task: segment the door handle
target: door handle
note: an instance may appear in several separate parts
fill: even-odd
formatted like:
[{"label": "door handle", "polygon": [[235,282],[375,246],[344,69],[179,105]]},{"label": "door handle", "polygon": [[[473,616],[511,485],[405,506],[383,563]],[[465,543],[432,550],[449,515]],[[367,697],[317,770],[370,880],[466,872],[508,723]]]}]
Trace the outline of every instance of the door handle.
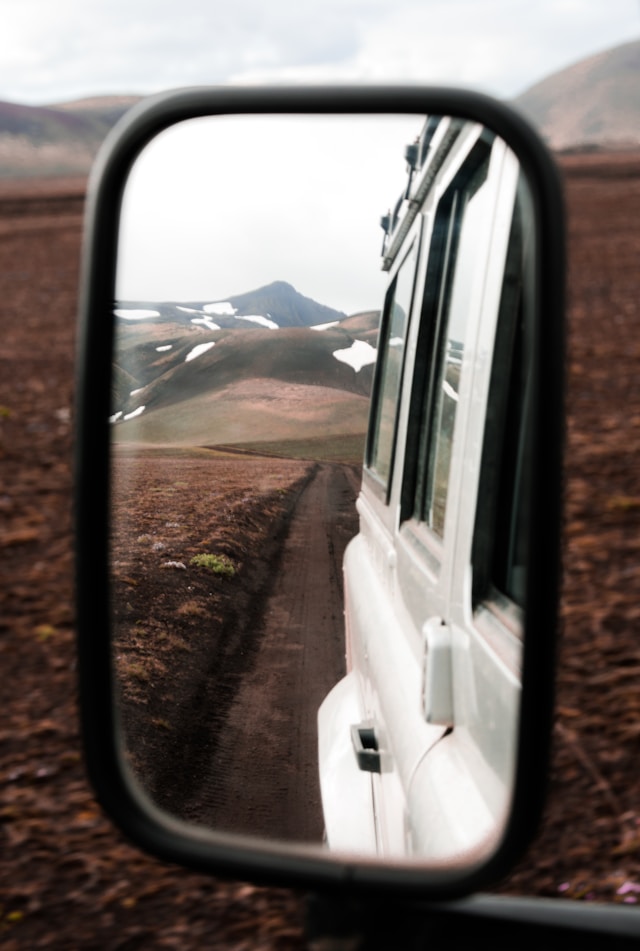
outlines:
[{"label": "door handle", "polygon": [[374,725],[370,720],[351,726],[351,739],[359,769],[363,771],[378,773],[382,773],[382,754],[379,747]]}]

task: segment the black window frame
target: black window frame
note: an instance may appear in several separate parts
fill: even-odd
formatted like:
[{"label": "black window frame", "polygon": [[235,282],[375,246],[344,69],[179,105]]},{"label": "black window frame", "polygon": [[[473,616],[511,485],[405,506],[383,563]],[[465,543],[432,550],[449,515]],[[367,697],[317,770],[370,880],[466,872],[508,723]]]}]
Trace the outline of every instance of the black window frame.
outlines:
[{"label": "black window frame", "polygon": [[526,480],[532,466],[526,464],[530,445],[532,366],[526,355],[532,353],[532,322],[535,311],[535,250],[525,225],[530,198],[521,173],[517,186],[501,291],[485,423],[471,556],[473,605],[506,602],[521,611],[526,605],[526,590],[519,589],[514,560],[516,548],[523,553],[528,549],[528,527],[521,520],[522,504],[531,489]]},{"label": "black window frame", "polygon": [[[410,402],[407,436],[407,447],[401,495],[400,524],[412,520],[425,526],[440,545],[443,538],[430,527],[424,515],[430,454],[434,437],[435,421],[433,417],[436,388],[440,381],[445,349],[444,335],[448,327],[449,309],[456,270],[457,256],[466,203],[460,208],[459,197],[485,164],[487,173],[472,194],[476,193],[487,178],[492,148],[495,136],[485,131],[475,144],[434,209],[434,223],[431,236],[425,280]],[[448,249],[447,244],[452,228],[438,232],[438,222],[444,217],[449,224],[452,213],[455,217],[453,224],[454,245]]]},{"label": "black window frame", "polygon": [[[388,504],[392,488],[395,465],[399,419],[404,383],[408,340],[415,297],[420,258],[421,227],[416,234],[412,231],[412,239],[387,289],[381,318],[377,344],[378,356],[375,367],[367,434],[364,465],[367,472],[372,478],[378,492]],[[388,361],[389,343],[391,337],[393,312],[399,276],[413,254],[414,258],[408,309],[406,315],[406,320],[401,361],[400,365],[388,470],[388,477],[384,477],[375,467],[373,461],[378,442],[383,401],[383,385]]]}]

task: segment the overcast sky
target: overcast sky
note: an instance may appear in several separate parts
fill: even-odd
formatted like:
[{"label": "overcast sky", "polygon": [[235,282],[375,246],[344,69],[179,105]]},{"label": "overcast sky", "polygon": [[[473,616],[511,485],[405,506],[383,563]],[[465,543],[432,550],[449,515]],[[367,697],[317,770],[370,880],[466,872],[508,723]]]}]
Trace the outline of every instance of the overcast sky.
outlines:
[{"label": "overcast sky", "polygon": [[216,117],[186,122],[156,138],[138,159],[128,183],[121,222],[117,292],[119,300],[149,301],[160,300],[215,302],[281,279],[294,285],[300,293],[346,314],[380,307],[388,277],[381,272],[382,231],[378,221],[399,196],[406,183],[404,147],[415,140],[423,124],[423,117],[265,117]]},{"label": "overcast sky", "polygon": [[[3,0],[0,36],[0,99],[31,104],[46,104],[101,94],[146,94],[180,86],[207,84],[305,82],[415,82],[469,86],[502,98],[511,98],[551,73],[596,52],[640,36],[640,0],[314,0]],[[307,295],[346,312],[380,305],[383,280],[379,272],[380,217],[394,201],[404,183],[403,147],[419,133],[420,120],[373,137],[371,127],[328,131],[314,144],[310,126],[304,166],[296,162],[302,127],[239,127],[184,133],[147,155],[131,189],[118,292],[126,299],[220,299],[277,279],[287,280]],[[311,166],[321,152],[322,163]]]},{"label": "overcast sky", "polygon": [[40,104],[104,93],[149,93],[176,86],[237,82],[310,81],[406,81],[470,85],[500,97],[512,97],[548,74],[597,51],[640,36],[640,6],[638,0],[362,0],[54,0],[3,0],[0,36],[0,100]]}]

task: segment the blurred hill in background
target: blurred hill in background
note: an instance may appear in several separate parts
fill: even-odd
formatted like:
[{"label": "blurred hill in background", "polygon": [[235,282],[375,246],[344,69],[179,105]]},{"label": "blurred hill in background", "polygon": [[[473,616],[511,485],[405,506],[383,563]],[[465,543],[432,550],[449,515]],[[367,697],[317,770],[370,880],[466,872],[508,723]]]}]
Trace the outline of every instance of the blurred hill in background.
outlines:
[{"label": "blurred hill in background", "polygon": [[636,146],[640,141],[640,40],[622,45],[590,57],[552,75],[531,87],[513,102],[532,122],[553,150],[572,150],[626,148]]},{"label": "blurred hill in background", "polygon": [[[613,48],[582,60],[538,82],[515,99],[513,104],[528,117],[554,150],[580,150],[631,148],[640,143],[640,40]],[[99,146],[109,130],[122,115],[142,97],[135,96],[105,96],[45,106],[30,106],[0,101],[0,179],[86,175]]]}]

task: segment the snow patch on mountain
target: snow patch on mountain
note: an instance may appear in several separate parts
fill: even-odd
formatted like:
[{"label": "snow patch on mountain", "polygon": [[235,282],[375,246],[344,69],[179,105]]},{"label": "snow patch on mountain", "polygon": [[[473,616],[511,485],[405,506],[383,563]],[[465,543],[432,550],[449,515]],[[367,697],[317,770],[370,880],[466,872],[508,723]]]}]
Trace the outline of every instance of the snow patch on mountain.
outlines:
[{"label": "snow patch on mountain", "polygon": [[214,314],[220,316],[235,316],[237,309],[228,301],[210,303],[203,306],[203,311],[209,314]]},{"label": "snow patch on mountain", "polygon": [[203,354],[215,346],[215,342],[208,342],[206,343],[200,344],[194,347],[185,358],[185,362],[189,362],[194,359]]},{"label": "snow patch on mountain", "polygon": [[192,318],[191,323],[197,325],[202,325],[210,330],[217,330],[221,329],[220,326],[207,317],[203,317],[199,318]]},{"label": "snow patch on mountain", "polygon": [[116,309],[114,312],[117,317],[129,320],[141,320],[156,317],[160,317],[160,312],[155,310],[145,309]]},{"label": "snow patch on mountain", "polygon": [[338,350],[333,352],[335,359],[348,365],[358,372],[365,366],[375,363],[377,353],[376,349],[369,344],[363,341],[355,340],[350,348]]},{"label": "snow patch on mountain", "polygon": [[279,329],[279,325],[275,322],[266,317],[259,315],[236,315],[236,320],[242,320],[256,323],[269,329]]},{"label": "snow patch on mountain", "polygon": [[146,407],[144,404],[130,413],[123,416],[123,420],[126,421],[134,418],[141,415],[144,411]]}]

